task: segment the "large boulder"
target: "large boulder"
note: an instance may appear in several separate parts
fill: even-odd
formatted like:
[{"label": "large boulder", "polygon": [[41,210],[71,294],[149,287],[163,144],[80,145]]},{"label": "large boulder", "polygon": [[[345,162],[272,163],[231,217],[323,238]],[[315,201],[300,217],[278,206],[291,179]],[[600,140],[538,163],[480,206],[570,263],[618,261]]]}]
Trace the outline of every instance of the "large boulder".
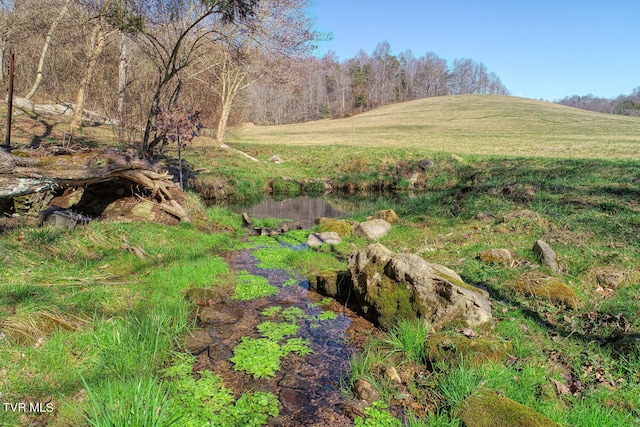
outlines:
[{"label": "large boulder", "polygon": [[355,297],[365,313],[384,328],[392,326],[398,318],[419,319],[436,328],[449,324],[458,324],[468,326],[477,326],[491,321],[491,306],[486,292],[468,285],[453,271],[441,265],[430,263],[416,255],[410,254],[396,254],[377,242],[355,252],[349,257],[348,267],[352,277]]}]

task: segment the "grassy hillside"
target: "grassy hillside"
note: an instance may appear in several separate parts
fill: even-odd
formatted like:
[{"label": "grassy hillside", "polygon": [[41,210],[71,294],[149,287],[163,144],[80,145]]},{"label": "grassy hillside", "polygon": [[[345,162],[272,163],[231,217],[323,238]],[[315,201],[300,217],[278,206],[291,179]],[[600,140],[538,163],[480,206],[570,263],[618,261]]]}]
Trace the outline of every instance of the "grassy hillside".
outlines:
[{"label": "grassy hillside", "polygon": [[245,125],[232,128],[227,137],[229,142],[272,144],[318,145],[337,144],[382,147],[409,147],[460,154],[471,154],[589,158],[640,158],[640,118],[594,113],[550,103],[521,98],[484,95],[466,95],[425,99],[391,105],[348,118],[278,126],[259,126]]}]

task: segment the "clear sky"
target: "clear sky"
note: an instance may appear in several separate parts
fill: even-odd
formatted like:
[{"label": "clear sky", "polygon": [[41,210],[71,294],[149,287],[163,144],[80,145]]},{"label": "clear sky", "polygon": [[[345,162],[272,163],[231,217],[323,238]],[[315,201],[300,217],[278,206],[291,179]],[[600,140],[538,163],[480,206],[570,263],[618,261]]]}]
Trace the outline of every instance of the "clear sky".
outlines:
[{"label": "clear sky", "polygon": [[318,55],[334,50],[341,61],[354,57],[361,48],[370,55],[378,43],[388,40],[394,55],[410,49],[417,58],[430,51],[452,63],[455,58],[469,58],[486,65],[489,71],[495,72],[514,96],[553,101],[572,95],[592,94],[601,97],[612,98],[622,94],[629,94],[640,85],[640,0],[335,0],[315,0],[309,14],[316,19],[315,31],[333,34],[333,40],[319,43]]}]

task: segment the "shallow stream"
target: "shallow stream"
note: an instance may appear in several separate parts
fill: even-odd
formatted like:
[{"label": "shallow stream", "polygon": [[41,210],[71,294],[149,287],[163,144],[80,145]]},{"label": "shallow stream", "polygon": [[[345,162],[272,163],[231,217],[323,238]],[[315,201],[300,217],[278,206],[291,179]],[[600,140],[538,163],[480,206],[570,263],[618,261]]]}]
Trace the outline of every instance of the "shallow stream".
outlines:
[{"label": "shallow stream", "polygon": [[[269,419],[269,426],[295,427],[300,426],[350,426],[353,422],[342,411],[341,404],[345,397],[341,391],[341,382],[348,375],[350,358],[360,338],[369,332],[375,333],[377,328],[334,300],[323,299],[321,295],[309,290],[309,283],[295,272],[278,269],[265,269],[258,267],[259,262],[252,254],[257,248],[240,250],[229,254],[226,260],[231,270],[240,273],[245,272],[266,278],[270,284],[278,288],[278,294],[246,301],[225,298],[222,302],[214,301],[200,308],[198,318],[200,330],[191,349],[199,357],[194,371],[210,370],[224,378],[226,384],[238,395],[251,391],[271,392],[279,398],[280,412],[278,417]],[[281,359],[281,368],[272,378],[255,378],[244,371],[234,369],[234,364],[230,359],[234,356],[233,349],[246,337],[255,338],[260,336],[256,326],[268,320],[262,312],[269,307],[281,307],[281,311],[294,306],[305,313],[305,317],[298,319],[296,323],[300,326],[295,336],[308,340],[312,353],[301,357],[293,352]],[[324,202],[306,200],[303,204],[307,208],[302,210],[311,216],[345,216],[342,211],[322,208]],[[297,222],[311,219],[297,216]],[[331,311],[330,316],[320,316],[326,311]],[[294,219],[289,214],[279,217]]]}]

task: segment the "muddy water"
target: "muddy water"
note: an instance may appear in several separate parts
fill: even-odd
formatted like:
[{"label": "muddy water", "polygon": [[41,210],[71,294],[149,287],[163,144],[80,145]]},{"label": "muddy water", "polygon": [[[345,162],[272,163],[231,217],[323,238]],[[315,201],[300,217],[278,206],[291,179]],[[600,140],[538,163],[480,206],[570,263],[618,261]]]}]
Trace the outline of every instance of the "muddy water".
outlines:
[{"label": "muddy water", "polygon": [[269,306],[296,307],[313,316],[321,313],[324,309],[312,304],[321,300],[322,296],[308,290],[308,283],[300,278],[299,285],[282,286],[291,277],[291,273],[281,270],[259,268],[249,249],[233,253],[227,260],[233,271],[245,271],[266,277],[271,284],[280,288],[279,294],[248,301],[228,300],[203,307],[198,316],[201,330],[192,351],[199,353],[196,371],[209,369],[223,377],[226,383],[238,396],[244,392],[253,391],[271,392],[280,398],[280,416],[269,420],[269,426],[295,427],[300,426],[350,426],[353,422],[342,413],[340,382],[348,373],[350,357],[354,349],[349,343],[357,330],[359,337],[369,331],[375,334],[375,327],[335,301],[326,308],[339,314],[336,319],[318,321],[310,320],[297,320],[300,327],[296,336],[309,339],[313,353],[303,357],[292,353],[281,360],[281,369],[274,378],[256,379],[242,371],[235,371],[229,359],[233,356],[233,349],[243,337],[257,337],[256,326],[269,319],[259,313]]}]

